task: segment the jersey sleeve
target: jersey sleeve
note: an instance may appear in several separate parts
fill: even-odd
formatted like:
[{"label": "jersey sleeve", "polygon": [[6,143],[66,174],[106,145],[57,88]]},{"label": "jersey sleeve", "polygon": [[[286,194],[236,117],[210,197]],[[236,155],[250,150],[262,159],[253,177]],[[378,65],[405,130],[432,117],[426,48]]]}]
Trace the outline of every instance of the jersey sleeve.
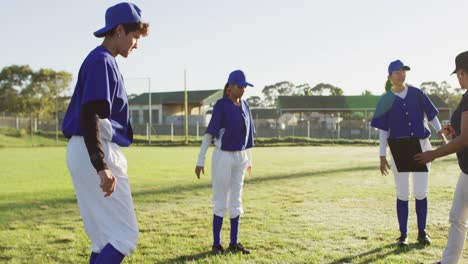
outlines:
[{"label": "jersey sleeve", "polygon": [[223,109],[222,101],[218,101],[214,106],[213,109],[211,119],[208,126],[205,132],[211,134],[214,138],[219,138],[219,133],[222,127],[222,123]]},{"label": "jersey sleeve", "polygon": [[103,114],[102,118],[110,116],[113,97],[113,92],[115,84],[111,80],[111,74],[112,72],[111,67],[105,60],[101,59],[93,62],[89,65],[87,70],[81,102],[82,105],[93,101],[98,101],[102,100],[108,103]]},{"label": "jersey sleeve", "polygon": [[393,94],[389,93],[387,93],[380,99],[378,104],[374,113],[374,115],[371,121],[371,126],[382,130],[387,131],[389,130],[389,125],[388,114],[393,104],[395,98]]},{"label": "jersey sleeve", "polygon": [[429,121],[436,117],[439,112],[430,99],[425,93],[421,91],[422,93],[422,107]]}]

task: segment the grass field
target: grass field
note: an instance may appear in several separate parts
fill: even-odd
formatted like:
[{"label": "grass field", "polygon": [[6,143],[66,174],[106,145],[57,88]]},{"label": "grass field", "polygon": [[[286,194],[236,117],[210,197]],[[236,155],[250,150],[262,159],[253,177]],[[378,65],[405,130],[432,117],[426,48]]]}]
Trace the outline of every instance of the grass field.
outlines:
[{"label": "grass field", "polygon": [[[381,177],[377,171],[378,147],[294,147],[256,148],[253,152],[254,164],[253,177],[246,179],[243,198],[245,214],[241,219],[240,241],[254,252],[249,256],[235,255],[211,256],[211,190],[209,173],[211,149],[207,158],[207,175],[198,181],[193,172],[198,151],[197,147],[132,147],[124,150],[129,162],[129,173],[140,230],[140,239],[136,252],[124,263],[378,263],[429,263],[439,258],[447,240],[448,228],[448,214],[459,170],[454,156],[442,159],[433,164],[430,179],[428,230],[434,241],[433,246],[422,248],[416,242],[417,229],[413,202],[410,203],[410,250],[401,250],[394,245],[398,230],[395,209],[395,196],[393,176]],[[89,244],[80,218],[72,185],[65,163],[65,146],[36,148],[0,148],[0,263],[88,263]],[[224,221],[223,244],[227,246],[229,234],[229,222]],[[466,251],[463,259],[468,260]]]}]

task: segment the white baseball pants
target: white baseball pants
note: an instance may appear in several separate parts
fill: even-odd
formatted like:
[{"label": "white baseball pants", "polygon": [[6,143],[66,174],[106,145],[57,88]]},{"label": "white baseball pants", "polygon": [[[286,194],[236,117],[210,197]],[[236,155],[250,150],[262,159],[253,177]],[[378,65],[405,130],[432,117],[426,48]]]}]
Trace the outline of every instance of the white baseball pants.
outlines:
[{"label": "white baseball pants", "polygon": [[448,240],[447,244],[443,253],[442,260],[441,262],[444,264],[455,264],[459,262],[463,250],[466,237],[467,224],[468,216],[468,175],[462,172],[460,175],[455,191],[452,206],[449,217],[450,225]]},{"label": "white baseball pants", "polygon": [[76,193],[79,208],[86,232],[92,244],[90,249],[94,252],[99,253],[108,242],[118,251],[127,256],[135,250],[138,238],[138,229],[127,173],[127,162],[118,145],[110,141],[102,140],[102,144],[105,155],[105,160],[111,172],[117,178],[116,191],[109,197],[105,197],[100,187],[100,179],[90,161],[89,155],[86,148],[83,137],[77,136],[73,136],[69,141],[67,148],[67,164],[72,178]]},{"label": "white baseball pants", "polygon": [[[410,184],[409,177],[411,173],[413,177],[413,194],[416,199],[421,200],[426,198],[428,194],[428,176],[429,172],[402,172],[398,172],[396,165],[392,156],[391,159],[391,169],[393,173],[396,185],[397,199],[404,201],[408,201],[410,197]],[[429,139],[421,139],[420,142],[422,151],[424,152],[432,149]],[[430,171],[430,162],[427,165],[429,171]]]},{"label": "white baseball pants", "polygon": [[220,217],[224,217],[228,209],[230,213],[230,218],[235,218],[243,213],[242,204],[242,189],[244,181],[244,173],[249,163],[247,150],[237,151],[224,151],[217,147],[215,147],[212,157],[212,171],[211,169],[213,194],[212,201],[214,214]]}]

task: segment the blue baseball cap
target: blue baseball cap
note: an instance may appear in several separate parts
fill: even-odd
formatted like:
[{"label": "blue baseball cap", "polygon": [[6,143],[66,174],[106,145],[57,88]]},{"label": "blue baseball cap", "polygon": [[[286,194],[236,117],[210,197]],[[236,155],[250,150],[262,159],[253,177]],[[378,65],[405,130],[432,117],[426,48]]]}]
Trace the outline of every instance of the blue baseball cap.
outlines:
[{"label": "blue baseball cap", "polygon": [[137,23],[141,22],[141,9],[136,6],[136,5],[132,3],[123,2],[110,7],[106,10],[105,17],[105,27],[102,28],[94,32],[94,36],[99,37],[99,38],[105,36],[105,34],[120,24],[133,23]]},{"label": "blue baseball cap", "polygon": [[244,87],[249,86],[253,87],[254,85],[251,84],[246,81],[245,74],[240,70],[236,70],[232,72],[229,75],[227,83],[230,84],[234,84],[238,86],[239,87]]},{"label": "blue baseball cap", "polygon": [[399,70],[403,68],[404,70],[409,71],[410,69],[410,67],[403,64],[403,62],[399,60],[394,60],[396,61],[391,62],[388,67],[388,72],[389,76],[393,71],[395,71]]}]

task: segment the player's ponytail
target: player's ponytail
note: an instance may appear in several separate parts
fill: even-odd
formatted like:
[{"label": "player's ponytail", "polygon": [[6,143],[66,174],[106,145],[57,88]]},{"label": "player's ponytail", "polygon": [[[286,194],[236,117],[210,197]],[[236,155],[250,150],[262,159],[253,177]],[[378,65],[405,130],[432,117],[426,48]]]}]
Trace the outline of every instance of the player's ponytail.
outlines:
[{"label": "player's ponytail", "polygon": [[227,91],[227,87],[228,89],[229,85],[227,82],[224,88],[223,95],[223,97],[227,97],[228,96]]},{"label": "player's ponytail", "polygon": [[392,87],[392,83],[391,83],[390,79],[387,79],[386,83],[385,84],[385,92],[386,92],[390,91]]}]

